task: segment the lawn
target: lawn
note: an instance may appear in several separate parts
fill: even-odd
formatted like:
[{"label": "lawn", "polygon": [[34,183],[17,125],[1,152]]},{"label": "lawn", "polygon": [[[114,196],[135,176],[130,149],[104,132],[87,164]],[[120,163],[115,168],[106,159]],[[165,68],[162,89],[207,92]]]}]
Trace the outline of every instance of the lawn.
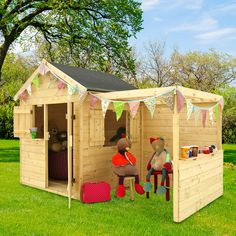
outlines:
[{"label": "lawn", "polygon": [[[236,235],[236,229],[235,225],[236,219],[236,206],[235,202],[236,194],[236,173],[235,166],[231,165],[227,165],[224,170],[224,196],[209,205],[183,222],[178,224],[172,222],[172,201],[166,203],[163,197],[157,197],[152,194],[150,199],[146,200],[143,196],[135,196],[135,202],[130,202],[127,196],[125,199],[113,199],[108,203],[84,205],[77,201],[72,201],[72,209],[67,209],[67,199],[63,197],[25,186],[19,184],[19,150],[17,141],[0,140],[0,235],[51,235],[68,235],[72,236],[81,235],[189,235]],[[225,161],[236,164],[236,145],[224,145],[225,153]]]}]

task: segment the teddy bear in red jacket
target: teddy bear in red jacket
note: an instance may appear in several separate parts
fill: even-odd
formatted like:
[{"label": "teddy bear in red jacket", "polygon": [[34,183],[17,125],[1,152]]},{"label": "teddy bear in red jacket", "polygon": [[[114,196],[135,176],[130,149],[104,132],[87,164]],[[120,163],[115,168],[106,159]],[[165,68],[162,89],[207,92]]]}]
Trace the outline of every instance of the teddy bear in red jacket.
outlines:
[{"label": "teddy bear in red jacket", "polygon": [[134,176],[135,178],[135,189],[138,194],[144,194],[144,192],[143,188],[139,183],[139,178],[138,171],[135,165],[136,163],[136,159],[129,150],[130,150],[131,146],[131,141],[125,138],[121,138],[117,143],[118,153],[113,156],[112,161],[113,167],[113,171],[118,175],[119,179],[119,185],[116,191],[116,196],[120,198],[124,197],[126,193],[124,185],[124,178],[127,176]]}]

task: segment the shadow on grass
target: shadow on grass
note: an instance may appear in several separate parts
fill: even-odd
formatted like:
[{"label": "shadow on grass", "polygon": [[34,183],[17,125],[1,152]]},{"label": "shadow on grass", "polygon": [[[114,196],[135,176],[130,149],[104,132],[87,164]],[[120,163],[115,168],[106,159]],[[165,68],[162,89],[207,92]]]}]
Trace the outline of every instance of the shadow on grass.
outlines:
[{"label": "shadow on grass", "polygon": [[229,150],[225,150],[224,153],[224,162],[228,162],[232,163],[236,165],[236,150],[227,149]]}]

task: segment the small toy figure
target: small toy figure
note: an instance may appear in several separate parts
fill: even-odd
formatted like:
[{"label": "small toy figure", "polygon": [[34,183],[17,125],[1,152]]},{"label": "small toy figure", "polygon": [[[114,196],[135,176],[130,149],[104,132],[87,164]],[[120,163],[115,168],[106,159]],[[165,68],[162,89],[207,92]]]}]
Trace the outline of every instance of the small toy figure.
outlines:
[{"label": "small toy figure", "polygon": [[150,138],[150,144],[151,144],[154,151],[154,153],[149,161],[148,166],[148,173],[146,177],[146,182],[144,185],[144,190],[145,192],[149,192],[151,190],[152,186],[150,182],[150,178],[153,171],[162,171],[162,175],[161,186],[158,187],[156,193],[159,194],[163,194],[166,192],[166,188],[164,185],[167,173],[172,170],[172,164],[170,158],[169,152],[165,149],[165,140],[162,136],[157,138]]},{"label": "small toy figure", "polygon": [[144,192],[143,188],[139,183],[139,178],[138,171],[135,165],[136,163],[136,158],[128,151],[131,147],[131,141],[125,138],[124,139],[125,135],[123,134],[121,139],[117,142],[118,153],[113,156],[112,161],[113,167],[113,171],[118,175],[119,179],[119,185],[116,191],[116,196],[120,198],[124,197],[126,193],[124,185],[124,178],[127,176],[134,176],[135,178],[135,189],[138,194],[144,194]]}]

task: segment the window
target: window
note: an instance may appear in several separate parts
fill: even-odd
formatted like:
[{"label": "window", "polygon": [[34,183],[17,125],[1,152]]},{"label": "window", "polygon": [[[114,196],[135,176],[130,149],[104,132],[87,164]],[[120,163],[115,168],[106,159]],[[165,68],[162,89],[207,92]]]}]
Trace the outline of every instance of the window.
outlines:
[{"label": "window", "polygon": [[42,139],[44,138],[44,106],[42,105],[37,105],[35,106],[34,107],[34,112],[35,122],[34,127],[37,127],[37,138]]},{"label": "window", "polygon": [[128,112],[124,111],[123,112],[121,117],[117,122],[116,118],[116,114],[115,112],[111,110],[107,110],[106,115],[104,121],[104,133],[105,139],[104,146],[115,146],[117,141],[121,136],[122,133],[126,133],[126,136],[129,132],[129,116]]}]

